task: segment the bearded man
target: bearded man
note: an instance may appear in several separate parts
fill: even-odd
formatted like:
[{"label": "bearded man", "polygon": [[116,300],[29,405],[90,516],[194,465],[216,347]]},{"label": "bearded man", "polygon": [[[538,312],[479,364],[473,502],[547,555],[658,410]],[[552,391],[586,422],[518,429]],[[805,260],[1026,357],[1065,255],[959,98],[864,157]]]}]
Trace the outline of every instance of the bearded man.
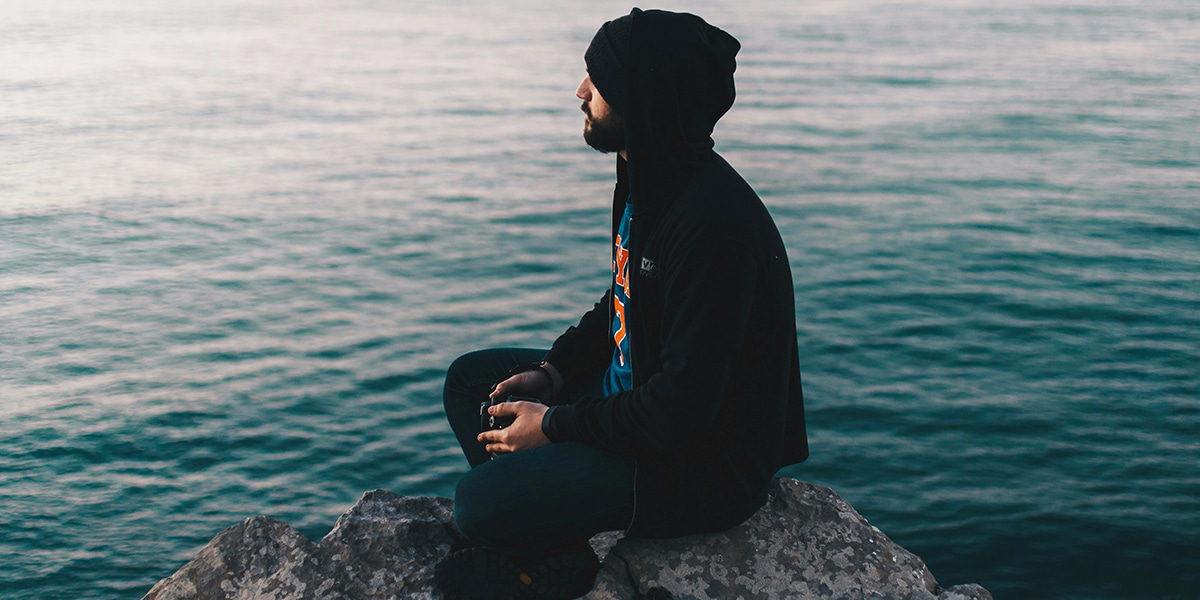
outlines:
[{"label": "bearded man", "polygon": [[[576,92],[586,116],[584,140],[600,152],[616,152],[616,187],[613,197],[613,277],[607,293],[548,349],[490,349],[461,356],[449,369],[443,397],[448,418],[472,468],[460,481],[455,496],[455,523],[473,546],[455,551],[438,565],[436,580],[446,598],[574,598],[589,592],[600,565],[587,540],[597,532],[617,530],[632,536],[658,538],[721,531],[741,523],[765,503],[768,483],[778,469],[808,457],[797,347],[792,279],[785,249],[774,222],[753,190],[713,148],[712,128],[733,104],[736,39],[693,14],[636,10],[602,26],[585,53],[586,75]],[[493,428],[496,419],[516,419],[502,428]],[[488,405],[511,396],[528,398]]]}]

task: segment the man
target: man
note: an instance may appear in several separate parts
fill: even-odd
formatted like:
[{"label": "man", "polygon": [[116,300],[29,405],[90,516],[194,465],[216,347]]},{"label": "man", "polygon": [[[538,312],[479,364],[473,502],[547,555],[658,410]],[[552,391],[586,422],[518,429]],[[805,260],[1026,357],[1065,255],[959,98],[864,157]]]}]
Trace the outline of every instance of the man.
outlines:
[{"label": "man", "polygon": [[[454,552],[438,566],[437,582],[447,598],[572,598],[589,591],[599,565],[586,540],[597,532],[615,530],[642,537],[669,537],[725,530],[745,520],[765,502],[767,485],[779,468],[808,457],[797,351],[793,290],[786,252],[773,221],[752,188],[713,150],[712,127],[733,103],[736,39],[691,14],[636,10],[601,27],[585,54],[588,75],[576,91],[586,115],[584,139],[600,152],[618,152],[613,209],[613,277],[611,289],[581,320],[558,338],[550,350],[498,349],[467,354],[449,368],[445,393],[446,413],[472,467],[457,487],[455,517],[459,529],[475,546]],[[487,409],[492,417],[516,417],[508,428],[480,432],[480,402],[513,395],[538,399],[497,404]]]}]

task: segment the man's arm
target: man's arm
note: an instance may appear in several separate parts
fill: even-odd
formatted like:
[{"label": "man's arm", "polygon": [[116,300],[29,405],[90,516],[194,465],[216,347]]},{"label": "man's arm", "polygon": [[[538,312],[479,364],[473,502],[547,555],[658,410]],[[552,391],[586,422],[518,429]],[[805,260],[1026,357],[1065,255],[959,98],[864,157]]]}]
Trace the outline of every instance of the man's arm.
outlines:
[{"label": "man's arm", "polygon": [[562,385],[567,388],[582,378],[606,367],[612,359],[613,346],[611,334],[612,314],[610,310],[612,293],[610,288],[601,299],[587,313],[583,315],[577,325],[570,327],[556,339],[550,350],[544,358],[545,362],[552,364],[563,381]]},{"label": "man's arm", "polygon": [[490,394],[490,398],[514,395],[537,397],[546,404],[527,402],[508,402],[492,406],[488,411],[494,416],[516,416],[514,423],[505,429],[482,432],[477,439],[486,445],[489,452],[514,452],[550,443],[541,426],[547,409],[563,400],[559,396],[567,384],[568,378],[553,360],[560,360],[567,364],[571,374],[577,377],[593,369],[603,368],[611,359],[612,349],[609,325],[611,321],[609,306],[611,295],[610,289],[575,326],[571,327],[558,338],[539,368],[532,368],[515,374],[497,384]]},{"label": "man's arm", "polygon": [[657,453],[676,445],[693,443],[711,427],[734,370],[751,318],[759,272],[755,253],[744,240],[714,234],[702,243],[683,244],[684,250],[672,253],[674,258],[666,265],[661,329],[662,341],[660,356],[661,370],[632,390],[604,398],[586,398],[573,405],[557,407],[553,416],[556,441],[581,441],[623,454]]}]

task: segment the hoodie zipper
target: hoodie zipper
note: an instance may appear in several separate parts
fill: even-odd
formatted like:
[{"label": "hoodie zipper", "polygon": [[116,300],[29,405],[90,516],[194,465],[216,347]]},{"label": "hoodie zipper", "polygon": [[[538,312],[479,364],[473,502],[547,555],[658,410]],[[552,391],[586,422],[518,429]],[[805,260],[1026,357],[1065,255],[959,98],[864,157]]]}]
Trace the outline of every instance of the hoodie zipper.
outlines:
[{"label": "hoodie zipper", "polygon": [[[627,234],[629,239],[628,244],[629,257],[627,261],[627,266],[626,280],[629,286],[629,292],[626,296],[625,317],[626,321],[625,326],[629,349],[630,381],[631,386],[636,387],[636,375],[634,371],[633,348],[633,335],[631,327],[631,317],[630,310],[633,303],[634,274],[636,270],[628,262],[631,259],[641,260],[634,253],[634,243],[635,237],[633,233],[635,215],[631,213],[629,219]],[[634,471],[633,482],[631,487],[633,492],[631,517],[624,534],[628,535],[636,521],[638,502],[637,503],[638,460],[634,456]]]},{"label": "hoodie zipper", "polygon": [[637,508],[638,504],[637,499],[637,483],[639,466],[636,458],[634,458],[634,470],[632,490],[632,509],[629,523],[625,529],[622,535],[629,535],[637,516]]}]

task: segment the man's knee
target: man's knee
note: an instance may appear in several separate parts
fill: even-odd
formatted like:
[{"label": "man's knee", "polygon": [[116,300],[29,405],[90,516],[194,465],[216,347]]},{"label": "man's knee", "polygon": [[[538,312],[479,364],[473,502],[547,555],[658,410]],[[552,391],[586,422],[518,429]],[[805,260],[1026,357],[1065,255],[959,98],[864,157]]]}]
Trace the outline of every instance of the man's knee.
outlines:
[{"label": "man's knee", "polygon": [[455,359],[450,365],[447,371],[446,384],[448,388],[453,384],[461,384],[465,381],[464,376],[476,370],[481,354],[487,352],[486,350],[479,350],[462,355]]},{"label": "man's knee", "polygon": [[487,361],[486,355],[490,350],[481,350],[462,355],[454,360],[448,368],[443,393],[443,402],[447,409],[452,409],[466,398],[475,403],[480,395],[486,396],[491,384],[481,383],[481,370]]}]

